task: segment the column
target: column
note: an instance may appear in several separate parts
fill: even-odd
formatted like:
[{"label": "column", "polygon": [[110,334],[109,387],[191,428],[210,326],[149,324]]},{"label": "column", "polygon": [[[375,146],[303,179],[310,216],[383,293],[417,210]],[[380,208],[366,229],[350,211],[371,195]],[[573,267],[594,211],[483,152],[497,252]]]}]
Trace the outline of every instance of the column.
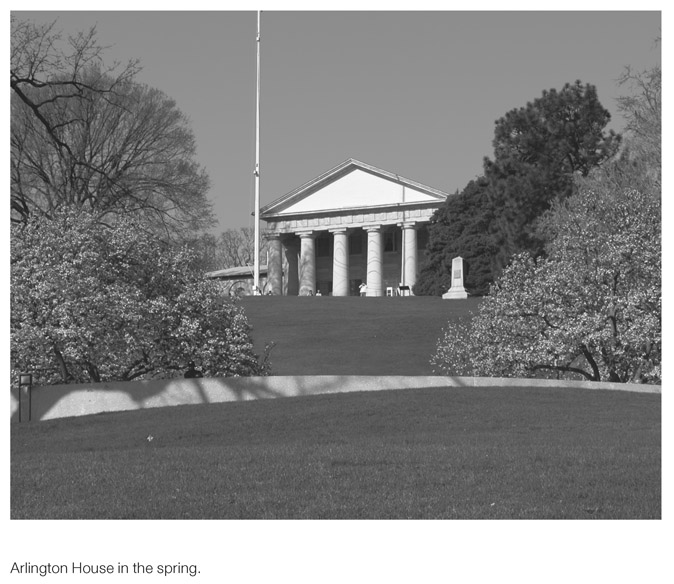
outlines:
[{"label": "column", "polygon": [[417,241],[416,224],[412,222],[401,223],[403,244],[402,257],[402,283],[410,287],[410,291],[416,282],[417,268]]},{"label": "column", "polygon": [[297,234],[300,238],[299,282],[299,295],[303,296],[315,294],[316,282],[315,234],[312,232],[301,232]]},{"label": "column", "polygon": [[269,233],[264,235],[268,243],[268,248],[267,285],[267,291],[274,295],[282,295],[283,280],[282,259],[282,245],[279,233]]},{"label": "column", "polygon": [[368,234],[367,255],[367,296],[383,296],[383,290],[382,239],[381,226],[374,226],[365,228]]},{"label": "column", "polygon": [[285,239],[285,258],[286,262],[285,294],[289,296],[295,296],[299,295],[299,243],[296,237]]},{"label": "column", "polygon": [[346,228],[335,229],[330,230],[333,235],[333,283],[332,296],[349,296],[349,251],[348,236]]}]

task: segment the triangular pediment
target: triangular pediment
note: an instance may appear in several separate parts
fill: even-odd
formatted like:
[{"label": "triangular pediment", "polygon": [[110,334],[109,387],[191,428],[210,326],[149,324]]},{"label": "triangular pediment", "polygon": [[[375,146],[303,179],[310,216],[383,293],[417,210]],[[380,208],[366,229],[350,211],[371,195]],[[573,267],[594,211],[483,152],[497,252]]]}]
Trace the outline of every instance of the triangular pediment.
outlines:
[{"label": "triangular pediment", "polygon": [[262,218],[312,214],[319,214],[325,212],[352,211],[376,208],[399,208],[403,206],[433,205],[437,206],[445,200],[448,194],[354,160],[349,160],[274,202],[261,210]]}]

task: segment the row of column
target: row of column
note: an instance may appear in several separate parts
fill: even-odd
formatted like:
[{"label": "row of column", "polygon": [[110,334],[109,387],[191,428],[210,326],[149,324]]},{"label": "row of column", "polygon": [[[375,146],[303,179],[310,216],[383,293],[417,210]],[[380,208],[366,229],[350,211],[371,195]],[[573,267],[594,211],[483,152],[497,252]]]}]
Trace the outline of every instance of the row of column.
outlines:
[{"label": "row of column", "polygon": [[[368,234],[366,274],[367,296],[383,296],[383,246],[382,225],[364,227]],[[349,296],[349,255],[348,232],[347,228],[337,228],[328,230],[333,234],[333,296]],[[300,254],[298,267],[299,279],[299,295],[308,295],[316,292],[316,274],[315,231],[296,232],[300,239]],[[412,287],[416,281],[417,261],[416,223],[411,222],[399,224],[402,229],[402,248],[401,283]],[[267,285],[273,295],[282,295],[283,284],[282,261],[282,244],[279,233],[269,235],[269,251]]]}]

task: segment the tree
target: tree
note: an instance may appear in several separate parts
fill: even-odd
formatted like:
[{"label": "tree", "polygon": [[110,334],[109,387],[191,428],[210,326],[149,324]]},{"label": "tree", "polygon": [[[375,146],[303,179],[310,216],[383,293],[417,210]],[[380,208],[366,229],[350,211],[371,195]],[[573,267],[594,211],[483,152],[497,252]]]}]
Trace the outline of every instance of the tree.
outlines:
[{"label": "tree", "polygon": [[[471,321],[449,326],[439,341],[432,362],[436,370],[451,374],[509,376],[573,376],[592,380],[661,382],[661,221],[660,152],[659,125],[650,115],[632,118],[635,123],[628,126],[627,146],[620,156],[575,179],[576,192],[567,199],[557,199],[540,221],[540,237],[547,236],[546,257],[533,258],[527,253],[516,256],[480,306],[479,312]],[[659,112],[659,75],[652,71],[642,95],[628,101],[632,106],[644,100],[649,103],[651,112]]]},{"label": "tree", "polygon": [[482,295],[486,294],[493,279],[493,258],[497,252],[489,233],[489,228],[494,220],[492,205],[488,193],[488,182],[483,176],[467,184],[462,192],[449,197],[443,206],[434,213],[429,226],[429,241],[426,248],[426,260],[422,266],[414,290],[415,295],[441,295],[447,291],[451,284],[452,259],[460,255],[464,260],[464,284],[470,295]]},{"label": "tree", "polygon": [[202,274],[192,269],[193,255],[187,250],[165,245],[139,227],[138,220],[122,217],[114,227],[102,227],[95,213],[78,209],[60,209],[53,217],[31,216],[25,223],[12,225],[11,252],[11,362],[13,371],[35,371],[38,384],[144,379],[179,376],[189,361],[195,361],[207,376],[255,375],[267,373],[267,364],[254,354],[247,320],[240,306],[223,295],[217,283],[205,280]]},{"label": "tree", "polygon": [[647,70],[637,73],[631,67],[626,68],[619,82],[621,86],[628,86],[632,93],[618,98],[618,107],[627,122],[626,130],[629,134],[628,146],[634,157],[640,157],[645,159],[656,168],[661,168],[661,119],[662,115],[661,68],[659,65]]},{"label": "tree", "polygon": [[[253,265],[254,261],[255,235],[255,228],[245,227],[237,229],[229,229],[221,233],[218,240],[218,249],[217,256],[221,268],[236,267],[249,265]],[[266,263],[266,241],[261,237],[260,248],[261,263]]]},{"label": "tree", "polygon": [[554,214],[555,231],[548,258],[534,259],[527,253],[516,256],[484,300],[471,324],[459,331],[450,326],[440,341],[432,362],[438,370],[451,374],[521,377],[549,376],[550,372],[576,374],[593,381],[660,382],[661,306],[660,199],[628,189],[604,193],[584,190],[559,205]]},{"label": "tree", "polygon": [[543,241],[537,236],[536,221],[550,206],[555,199],[564,199],[573,192],[574,176],[587,176],[590,171],[616,154],[621,138],[612,131],[605,133],[604,129],[611,119],[610,113],[600,104],[595,86],[577,81],[573,84],[566,83],[560,92],[554,89],[543,92],[542,96],[522,108],[513,110],[497,121],[493,143],[495,160],[484,159],[484,167],[491,186],[490,192],[496,211],[495,235],[501,252],[498,257],[499,267],[503,268],[515,252],[528,251],[538,256],[543,250]]},{"label": "tree", "polygon": [[93,28],[88,34],[71,39],[69,47],[64,48],[52,26],[37,27],[29,22],[12,21],[11,90],[11,182],[12,220],[25,222],[32,213],[51,215],[62,206],[94,208],[101,218],[132,214],[143,218],[145,226],[164,238],[177,238],[213,224],[211,206],[206,197],[209,186],[208,177],[195,161],[196,145],[187,121],[174,102],[160,91],[135,82],[136,64],[130,64],[120,72],[104,66]]},{"label": "tree", "polygon": [[[29,21],[20,20],[11,16],[11,29],[10,86],[13,94],[21,100],[33,113],[37,121],[60,147],[67,150],[69,145],[59,140],[60,127],[45,114],[45,109],[55,103],[84,99],[87,92],[96,92],[111,96],[115,94],[117,85],[132,79],[138,70],[138,62],[131,61],[120,70],[117,64],[107,69],[103,69],[102,49],[96,42],[95,26],[64,41],[60,32],[55,29],[55,22],[48,25],[39,26]],[[83,75],[90,70],[99,70],[99,79],[83,79]],[[58,90],[58,97],[49,93],[50,89]]]},{"label": "tree", "polygon": [[[229,229],[222,231],[218,237],[209,233],[203,234],[191,241],[190,245],[197,255],[199,264],[204,271],[214,271],[234,267],[254,266],[254,246],[255,232],[254,228],[245,228]],[[265,238],[260,237],[260,260],[262,264],[266,263],[267,245]]]},{"label": "tree", "polygon": [[560,92],[552,88],[524,107],[512,110],[497,121],[493,143],[494,159],[484,159],[484,177],[467,185],[460,198],[450,196],[443,207],[437,211],[429,229],[429,241],[435,246],[428,249],[428,263],[422,270],[419,292],[441,293],[448,279],[446,270],[454,256],[470,257],[469,264],[480,266],[473,293],[484,293],[516,252],[528,251],[537,256],[544,252],[544,241],[538,236],[537,220],[551,205],[554,200],[566,198],[572,193],[574,177],[587,175],[589,171],[615,155],[621,139],[612,131],[605,133],[604,129],[610,120],[610,113],[600,105],[594,85],[566,84]]}]

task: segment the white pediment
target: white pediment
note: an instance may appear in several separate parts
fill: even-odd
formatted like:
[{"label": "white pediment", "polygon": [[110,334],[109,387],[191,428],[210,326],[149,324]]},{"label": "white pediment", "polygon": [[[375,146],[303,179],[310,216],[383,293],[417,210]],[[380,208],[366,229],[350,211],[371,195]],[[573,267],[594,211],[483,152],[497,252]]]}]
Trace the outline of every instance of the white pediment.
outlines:
[{"label": "white pediment", "polygon": [[351,160],[266,207],[261,215],[272,215],[276,217],[362,209],[377,208],[397,208],[401,206],[428,204],[439,205],[447,195],[429,187],[402,178],[394,174],[371,167],[357,161]]}]

